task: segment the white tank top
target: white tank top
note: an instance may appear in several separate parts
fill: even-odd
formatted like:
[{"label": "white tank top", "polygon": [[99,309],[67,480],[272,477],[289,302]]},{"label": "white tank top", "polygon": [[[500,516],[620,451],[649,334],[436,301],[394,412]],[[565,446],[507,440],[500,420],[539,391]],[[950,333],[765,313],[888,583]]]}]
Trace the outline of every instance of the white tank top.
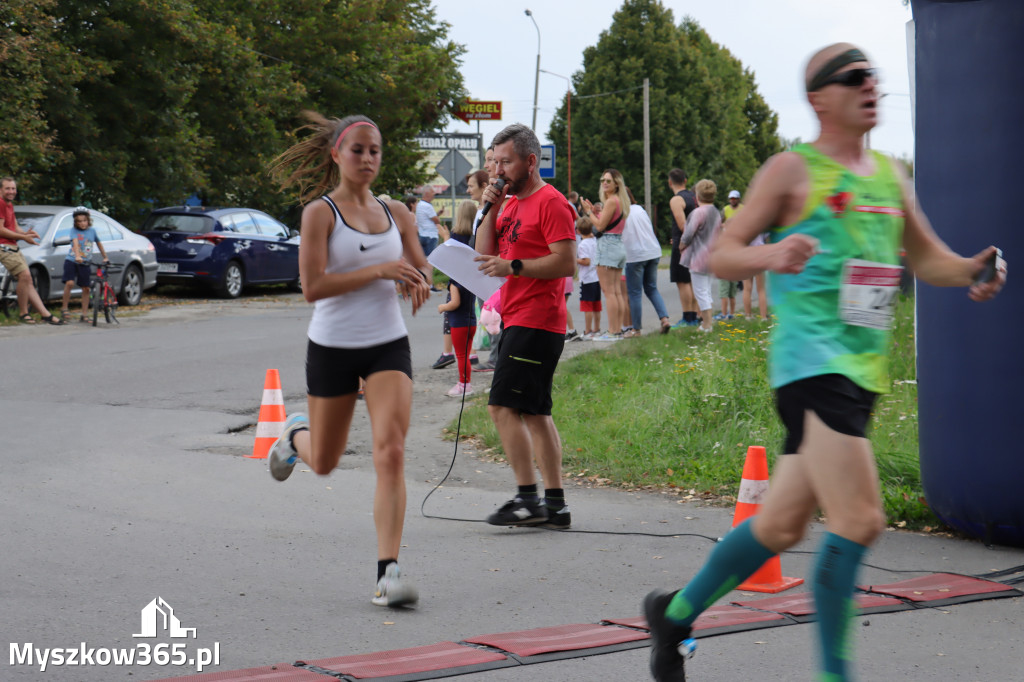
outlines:
[{"label": "white tank top", "polygon": [[[309,339],[322,346],[341,348],[367,348],[394,341],[407,335],[394,282],[390,280],[377,279],[357,290],[316,301],[308,330]],[[399,230],[386,205],[378,201],[387,213],[390,225],[386,231],[378,234],[368,234],[357,230],[347,224],[338,208],[329,197],[323,196],[335,214],[335,225],[327,241],[328,251],[326,273],[343,273],[400,259],[403,253],[403,246]]]}]

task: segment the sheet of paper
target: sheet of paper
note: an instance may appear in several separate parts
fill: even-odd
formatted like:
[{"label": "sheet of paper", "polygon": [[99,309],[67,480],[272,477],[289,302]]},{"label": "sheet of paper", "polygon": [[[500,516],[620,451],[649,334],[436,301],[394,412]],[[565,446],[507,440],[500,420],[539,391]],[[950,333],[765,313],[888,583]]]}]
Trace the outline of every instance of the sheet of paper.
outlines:
[{"label": "sheet of paper", "polygon": [[475,294],[478,298],[486,300],[505,283],[506,278],[486,275],[478,270],[479,263],[473,260],[479,254],[467,245],[453,239],[448,239],[432,251],[427,260],[433,266]]}]

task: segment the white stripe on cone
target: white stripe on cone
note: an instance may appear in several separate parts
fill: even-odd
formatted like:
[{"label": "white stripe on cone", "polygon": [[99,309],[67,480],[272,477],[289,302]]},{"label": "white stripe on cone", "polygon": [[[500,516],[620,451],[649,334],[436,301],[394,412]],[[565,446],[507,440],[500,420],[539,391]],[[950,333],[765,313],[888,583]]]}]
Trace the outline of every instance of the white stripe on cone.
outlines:
[{"label": "white stripe on cone", "polygon": [[260,422],[257,424],[255,436],[257,438],[272,438],[276,439],[280,437],[283,431],[284,422]]},{"label": "white stripe on cone", "polygon": [[751,504],[761,504],[768,491],[769,485],[769,481],[763,481],[742,479],[737,499],[739,502]]},{"label": "white stripe on cone", "polygon": [[283,405],[283,393],[281,389],[264,389],[263,393],[262,402],[263,405]]}]

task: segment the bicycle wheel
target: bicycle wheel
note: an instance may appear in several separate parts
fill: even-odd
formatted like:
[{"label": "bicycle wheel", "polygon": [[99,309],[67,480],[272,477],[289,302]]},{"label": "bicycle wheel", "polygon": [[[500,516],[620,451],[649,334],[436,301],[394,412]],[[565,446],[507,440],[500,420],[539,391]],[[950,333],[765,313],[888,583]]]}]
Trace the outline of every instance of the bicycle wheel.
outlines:
[{"label": "bicycle wheel", "polygon": [[108,284],[105,288],[105,305],[104,310],[106,322],[109,324],[113,322],[119,324],[119,322],[116,317],[117,301],[116,294],[111,286]]},{"label": "bicycle wheel", "polygon": [[102,304],[102,291],[100,283],[96,282],[92,287],[91,293],[92,315],[92,326],[97,327],[99,310]]},{"label": "bicycle wheel", "polygon": [[15,310],[17,305],[14,279],[5,271],[0,278],[0,312],[5,316],[9,316]]}]

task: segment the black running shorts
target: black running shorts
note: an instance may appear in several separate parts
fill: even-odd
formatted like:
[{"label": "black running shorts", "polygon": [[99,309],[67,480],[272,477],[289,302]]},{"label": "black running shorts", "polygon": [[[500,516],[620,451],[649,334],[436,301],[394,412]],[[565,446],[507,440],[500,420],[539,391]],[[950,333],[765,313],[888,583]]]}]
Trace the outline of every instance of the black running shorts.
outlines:
[{"label": "black running shorts", "polygon": [[829,429],[843,434],[861,438],[865,437],[870,414],[878,394],[864,389],[845,376],[838,374],[825,374],[796,381],[776,389],[776,407],[787,433],[784,445],[783,454],[796,454],[803,440],[805,413],[812,410]]},{"label": "black running shorts", "polygon": [[371,374],[382,371],[400,371],[412,378],[411,352],[407,336],[394,341],[369,348],[339,348],[322,346],[309,339],[306,360],[307,394],[318,397],[336,397],[357,392],[359,387],[359,378],[365,379]]},{"label": "black running shorts", "polygon": [[489,396],[489,405],[513,408],[530,415],[551,415],[553,376],[564,345],[564,334],[523,327],[512,326],[503,328],[498,345],[492,352],[492,359],[497,353],[498,361],[493,376]]}]

